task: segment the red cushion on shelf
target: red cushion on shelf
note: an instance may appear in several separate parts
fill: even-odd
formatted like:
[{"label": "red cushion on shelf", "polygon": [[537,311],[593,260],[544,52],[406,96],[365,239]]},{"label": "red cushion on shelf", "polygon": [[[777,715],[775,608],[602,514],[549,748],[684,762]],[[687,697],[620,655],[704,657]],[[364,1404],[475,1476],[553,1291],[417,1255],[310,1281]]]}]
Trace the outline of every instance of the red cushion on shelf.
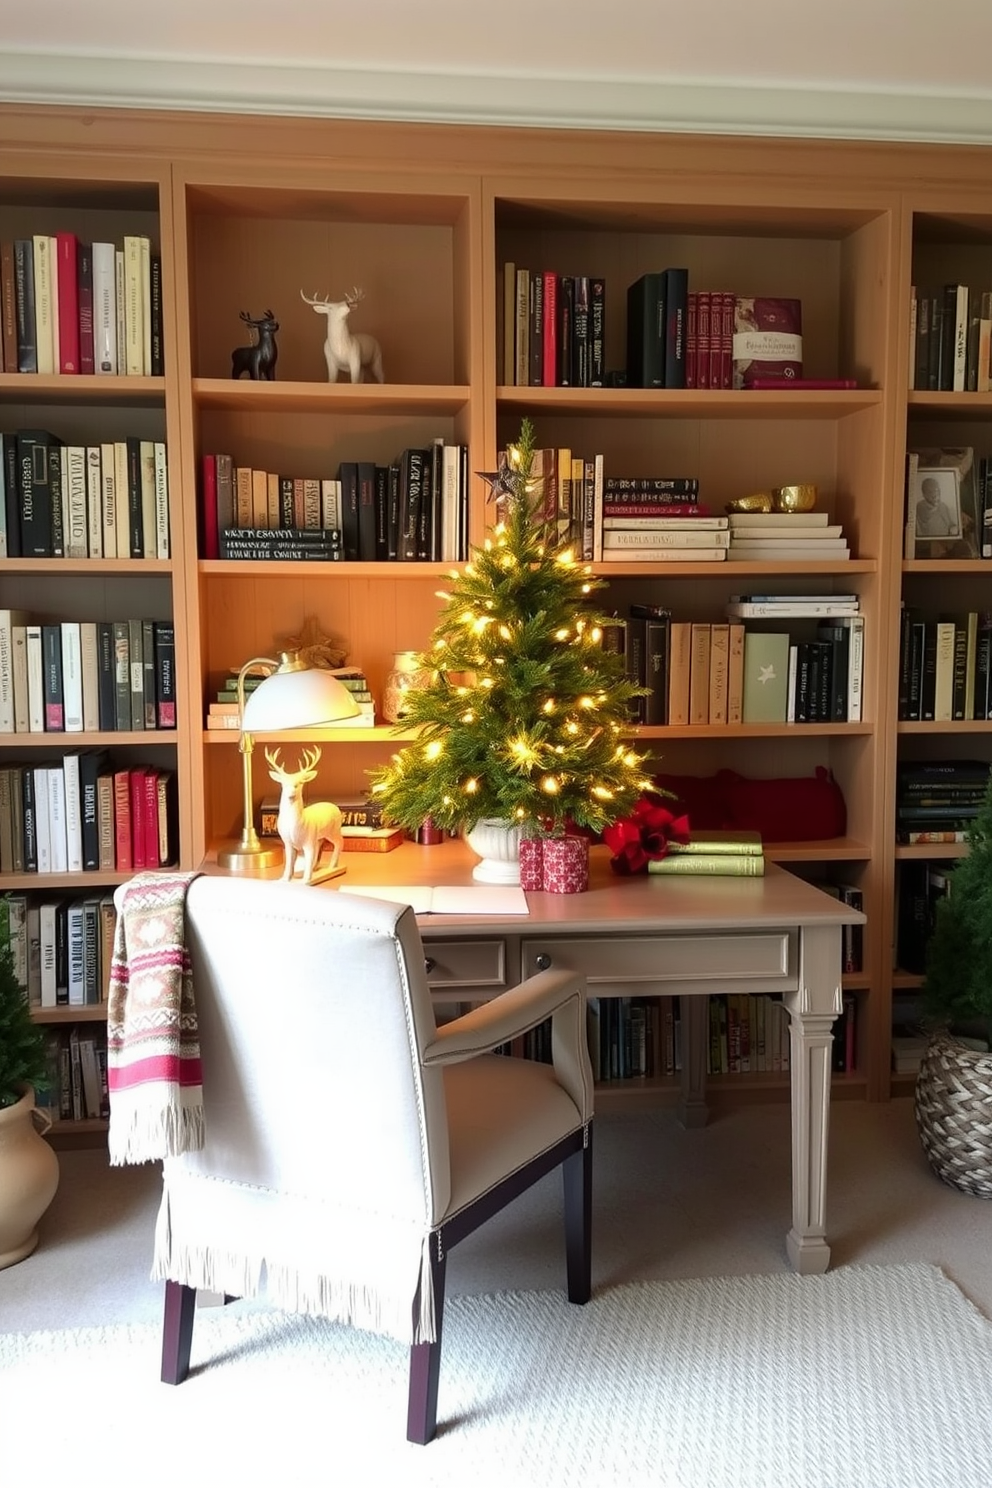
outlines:
[{"label": "red cushion on shelf", "polygon": [[840,789],[827,768],[818,766],[813,776],[753,780],[729,769],[708,777],[659,774],[654,777],[658,787],[673,792],[681,808],[688,813],[692,829],[724,830],[733,828],[757,830],[765,843],[818,840],[843,836],[846,830],[846,806]]}]

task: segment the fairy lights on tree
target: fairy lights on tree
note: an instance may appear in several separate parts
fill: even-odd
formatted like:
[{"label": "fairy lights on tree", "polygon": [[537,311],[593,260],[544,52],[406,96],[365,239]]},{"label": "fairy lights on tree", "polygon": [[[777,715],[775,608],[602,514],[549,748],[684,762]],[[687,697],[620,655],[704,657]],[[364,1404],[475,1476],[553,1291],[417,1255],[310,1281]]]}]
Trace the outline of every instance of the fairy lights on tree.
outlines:
[{"label": "fairy lights on tree", "polygon": [[542,492],[528,483],[534,447],[534,427],[524,420],[519,443],[504,456],[498,472],[484,475],[502,518],[462,571],[454,570],[430,649],[420,657],[431,684],[408,693],[404,728],[417,728],[420,736],[371,777],[388,819],[413,831],[429,816],[437,826],[459,831],[486,817],[514,821],[554,836],[569,822],[598,831],[626,813],[650,782],[644,774],[644,757],[629,746],[630,700],[642,691],[625,678],[622,658],[602,647],[603,616],[590,597],[605,584],[564,545],[546,541]]}]

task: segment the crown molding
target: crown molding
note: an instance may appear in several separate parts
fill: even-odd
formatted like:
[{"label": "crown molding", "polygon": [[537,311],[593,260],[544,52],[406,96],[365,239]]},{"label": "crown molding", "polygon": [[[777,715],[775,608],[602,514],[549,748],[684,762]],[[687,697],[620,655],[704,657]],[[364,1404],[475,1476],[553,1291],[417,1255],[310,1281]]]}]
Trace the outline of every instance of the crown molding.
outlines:
[{"label": "crown molding", "polygon": [[727,83],[455,74],[300,66],[270,66],[214,60],[95,56],[6,51],[0,54],[0,101],[78,107],[114,107],[338,118],[372,118],[390,121],[571,128],[992,144],[992,92],[970,96],[915,92],[759,86]]}]

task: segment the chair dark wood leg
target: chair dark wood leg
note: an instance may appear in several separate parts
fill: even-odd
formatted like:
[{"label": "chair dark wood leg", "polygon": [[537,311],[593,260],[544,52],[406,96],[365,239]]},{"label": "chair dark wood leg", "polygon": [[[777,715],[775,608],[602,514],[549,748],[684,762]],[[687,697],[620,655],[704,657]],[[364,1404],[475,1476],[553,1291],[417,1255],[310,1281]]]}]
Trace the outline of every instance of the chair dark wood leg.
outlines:
[{"label": "chair dark wood leg", "polygon": [[178,1385],[188,1377],[196,1298],[196,1289],[173,1281],[167,1281],[165,1287],[161,1378],[164,1383]]},{"label": "chair dark wood leg", "polygon": [[438,1255],[435,1250],[431,1263],[436,1324],[436,1338],[433,1342],[412,1345],[410,1351],[407,1436],[410,1442],[423,1445],[429,1443],[436,1434],[437,1411],[446,1267],[446,1254]]},{"label": "chair dark wood leg", "polygon": [[586,1141],[583,1149],[566,1158],[562,1166],[563,1170],[567,1283],[568,1298],[572,1303],[583,1304],[589,1300],[591,1293],[592,1156],[592,1125],[586,1130]]}]

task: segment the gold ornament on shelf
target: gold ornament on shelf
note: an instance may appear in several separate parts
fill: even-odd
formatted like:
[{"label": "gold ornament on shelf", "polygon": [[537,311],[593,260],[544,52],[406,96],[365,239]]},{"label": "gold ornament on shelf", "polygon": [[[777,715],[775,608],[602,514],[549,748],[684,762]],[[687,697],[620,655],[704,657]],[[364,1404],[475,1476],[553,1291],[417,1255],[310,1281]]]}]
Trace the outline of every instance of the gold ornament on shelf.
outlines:
[{"label": "gold ornament on shelf", "polygon": [[782,486],[773,489],[774,511],[786,513],[795,513],[811,511],[815,508],[817,497],[817,488],[815,484],[806,483]]},{"label": "gold ornament on shelf", "polygon": [[767,513],[773,511],[773,495],[770,490],[750,494],[736,499],[726,504],[727,513]]}]

